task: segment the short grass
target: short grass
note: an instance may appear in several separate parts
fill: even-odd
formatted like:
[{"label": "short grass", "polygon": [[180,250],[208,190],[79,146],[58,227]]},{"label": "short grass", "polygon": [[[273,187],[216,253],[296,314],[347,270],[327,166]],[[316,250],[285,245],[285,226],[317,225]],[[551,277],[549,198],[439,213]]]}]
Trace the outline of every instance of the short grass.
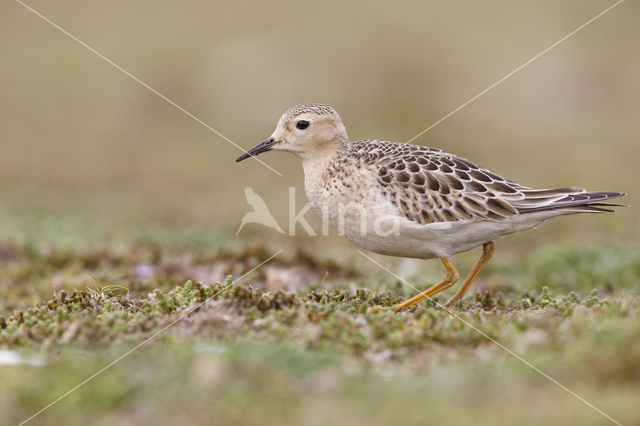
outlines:
[{"label": "short grass", "polygon": [[[640,394],[640,250],[632,244],[562,249],[548,245],[489,265],[462,305],[447,314],[428,303],[398,314],[385,310],[411,293],[403,283],[358,264],[348,266],[317,260],[303,252],[273,260],[241,279],[237,279],[271,255],[262,247],[236,252],[191,250],[187,260],[184,252],[163,244],[139,243],[75,250],[50,244],[6,242],[0,246],[0,350],[15,352],[30,363],[0,367],[0,407],[4,424],[19,424],[149,338],[152,339],[31,420],[30,424],[143,424],[356,424],[541,424],[613,424],[610,420],[532,368],[534,366],[622,424],[637,424],[640,420],[636,404]],[[274,273],[296,268],[305,271],[279,280],[294,289],[269,288]],[[230,277],[213,283],[197,279],[211,270]],[[418,281],[433,281],[439,277],[413,277]]]}]

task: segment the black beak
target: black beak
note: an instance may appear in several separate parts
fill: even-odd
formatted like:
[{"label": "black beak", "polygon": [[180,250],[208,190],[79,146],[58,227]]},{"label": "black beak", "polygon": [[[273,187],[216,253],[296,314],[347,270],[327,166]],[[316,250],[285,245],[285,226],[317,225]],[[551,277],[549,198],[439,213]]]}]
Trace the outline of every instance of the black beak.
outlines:
[{"label": "black beak", "polygon": [[239,162],[255,155],[256,156],[261,153],[266,152],[271,150],[273,146],[276,142],[273,137],[265,140],[238,157],[235,161]]}]

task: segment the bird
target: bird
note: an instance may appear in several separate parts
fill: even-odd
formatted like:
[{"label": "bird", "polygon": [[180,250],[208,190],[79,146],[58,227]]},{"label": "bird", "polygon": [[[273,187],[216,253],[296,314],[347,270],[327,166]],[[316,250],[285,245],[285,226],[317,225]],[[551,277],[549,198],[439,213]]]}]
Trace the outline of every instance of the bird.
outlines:
[{"label": "bird", "polygon": [[417,145],[369,139],[349,142],[345,126],[337,112],[326,104],[313,103],[295,106],[282,114],[272,135],[237,158],[236,163],[269,151],[288,151],[301,161],[304,172],[305,193],[316,212],[338,233],[365,250],[384,255],[428,260],[439,258],[446,270],[445,279],[392,308],[396,313],[408,308],[454,285],[460,277],[451,260],[452,255],[483,246],[482,255],[453,297],[443,306],[449,310],[461,300],[495,251],[495,240],[509,234],[535,228],[557,216],[580,213],[596,213],[615,212],[606,207],[625,206],[605,202],[627,194],[620,192],[588,192],[583,188],[536,189],[520,185],[468,160],[440,149]]},{"label": "bird", "polygon": [[246,223],[258,223],[274,229],[281,233],[284,233],[273,216],[272,216],[265,203],[260,196],[255,193],[251,187],[247,187],[245,190],[245,194],[247,201],[255,210],[246,214],[243,218],[240,226],[236,234],[237,236]]}]

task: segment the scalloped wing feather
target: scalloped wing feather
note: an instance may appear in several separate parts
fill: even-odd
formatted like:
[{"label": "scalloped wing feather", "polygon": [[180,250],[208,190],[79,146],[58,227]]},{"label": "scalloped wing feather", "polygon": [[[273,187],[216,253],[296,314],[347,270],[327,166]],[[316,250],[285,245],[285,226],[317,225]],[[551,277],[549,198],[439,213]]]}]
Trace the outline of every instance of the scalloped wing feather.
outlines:
[{"label": "scalloped wing feather", "polygon": [[555,211],[559,214],[610,211],[602,208],[601,201],[626,195],[618,192],[586,192],[583,188],[534,189],[520,185],[462,158],[435,148],[373,140],[366,140],[351,143],[351,154],[358,163],[358,167],[375,179],[381,190],[382,197],[394,205],[400,215],[413,222],[424,224],[446,222],[484,220],[501,221],[523,214],[536,212]]}]

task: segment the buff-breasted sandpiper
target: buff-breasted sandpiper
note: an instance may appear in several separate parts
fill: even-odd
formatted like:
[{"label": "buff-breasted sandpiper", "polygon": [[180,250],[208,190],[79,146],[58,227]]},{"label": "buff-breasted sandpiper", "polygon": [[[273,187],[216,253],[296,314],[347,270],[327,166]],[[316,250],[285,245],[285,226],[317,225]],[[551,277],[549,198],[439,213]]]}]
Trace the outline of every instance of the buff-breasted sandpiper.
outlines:
[{"label": "buff-breasted sandpiper", "polygon": [[269,151],[285,151],[293,153],[302,163],[305,175],[305,191],[310,202],[323,219],[347,239],[366,250],[385,255],[423,259],[440,258],[447,271],[446,279],[393,308],[398,311],[411,306],[455,284],[460,276],[448,258],[456,254],[483,245],[482,256],[457,292],[445,306],[450,308],[463,297],[495,250],[494,240],[508,234],[534,228],[556,216],[579,213],[599,213],[612,211],[602,207],[622,205],[602,203],[603,201],[627,195],[619,192],[587,192],[582,188],[534,189],[517,184],[467,160],[435,148],[376,140],[348,141],[346,130],[339,116],[331,107],[321,104],[306,104],[291,108],[281,116],[273,135],[237,158],[236,162]]}]

